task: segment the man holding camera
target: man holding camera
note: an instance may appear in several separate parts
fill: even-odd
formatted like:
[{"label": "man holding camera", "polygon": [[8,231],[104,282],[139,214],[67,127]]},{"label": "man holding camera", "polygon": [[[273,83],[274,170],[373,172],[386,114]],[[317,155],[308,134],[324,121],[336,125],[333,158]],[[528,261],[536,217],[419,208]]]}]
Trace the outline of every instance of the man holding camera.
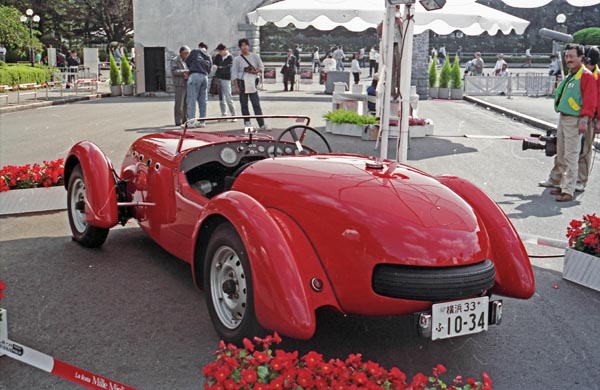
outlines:
[{"label": "man holding camera", "polygon": [[554,165],[547,180],[538,184],[543,187],[554,187],[550,194],[556,195],[556,201],[561,202],[573,201],[578,174],[578,165],[582,136],[587,131],[589,123],[593,120],[597,105],[598,93],[594,75],[583,65],[584,51],[583,46],[576,44],[568,44],[565,48],[565,61],[570,73],[559,85],[556,91],[554,106],[556,112],[560,113],[557,131],[557,154],[555,158]]},{"label": "man holding camera", "polygon": [[[259,55],[250,52],[249,40],[243,38],[239,40],[238,45],[242,54],[234,59],[232,67],[232,77],[234,77],[234,84],[235,90],[239,95],[242,113],[245,116],[250,115],[248,104],[248,100],[251,101],[255,115],[263,115],[257,88],[259,74],[264,70],[264,65]],[[266,128],[265,123],[263,118],[256,118],[261,129]],[[250,126],[250,120],[245,120],[245,126]]]}]

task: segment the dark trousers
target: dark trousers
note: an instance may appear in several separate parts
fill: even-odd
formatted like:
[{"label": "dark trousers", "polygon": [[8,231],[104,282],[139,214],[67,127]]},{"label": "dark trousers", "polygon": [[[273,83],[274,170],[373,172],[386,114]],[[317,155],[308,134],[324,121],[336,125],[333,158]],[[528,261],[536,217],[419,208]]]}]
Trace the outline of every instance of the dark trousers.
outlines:
[{"label": "dark trousers", "polygon": [[[258,93],[254,93],[246,94],[245,89],[244,80],[238,80],[238,84],[240,91],[239,100],[240,100],[242,115],[246,116],[251,114],[250,113],[248,104],[248,100],[250,100],[252,104],[253,110],[255,115],[263,115],[262,110],[260,105],[260,101]],[[264,126],[264,118],[257,118],[258,126]]]},{"label": "dark trousers", "polygon": [[288,89],[288,83],[290,84],[290,88],[289,90],[293,91],[294,90],[294,86],[296,73],[294,72],[284,72],[283,74],[284,90],[287,91]]},{"label": "dark trousers", "polygon": [[179,126],[179,125],[187,120],[187,85],[183,86],[175,86],[175,99],[174,114],[175,124]]},{"label": "dark trousers", "polygon": [[355,84],[359,84],[360,74],[359,72],[353,72],[354,82]]},{"label": "dark trousers", "polygon": [[378,71],[378,64],[376,60],[369,60],[369,76],[371,77],[373,73],[373,70],[376,74]]}]

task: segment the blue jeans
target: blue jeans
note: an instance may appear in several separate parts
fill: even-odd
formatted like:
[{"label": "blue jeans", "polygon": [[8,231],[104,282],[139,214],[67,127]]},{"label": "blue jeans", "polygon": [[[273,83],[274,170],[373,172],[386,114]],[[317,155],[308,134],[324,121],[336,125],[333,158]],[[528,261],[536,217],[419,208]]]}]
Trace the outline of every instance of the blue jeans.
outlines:
[{"label": "blue jeans", "polygon": [[344,71],[344,68],[343,59],[339,58],[340,59],[336,59],[336,70],[340,71]]},{"label": "blue jeans", "polygon": [[[238,85],[240,89],[239,99],[241,105],[242,115],[246,116],[250,114],[248,103],[249,98],[250,99],[253,109],[255,115],[263,115],[261,107],[258,92],[246,94],[245,89],[244,80],[238,80]],[[265,123],[263,118],[257,118],[258,125],[264,127]]]},{"label": "blue jeans", "polygon": [[188,119],[194,119],[196,111],[196,103],[199,105],[199,117],[202,118],[206,117],[208,94],[208,78],[206,74],[197,73],[193,73],[189,75],[188,81],[187,94],[188,110],[187,108]]},{"label": "blue jeans", "polygon": [[220,107],[222,116],[227,116],[227,105],[231,116],[235,116],[236,114],[233,100],[231,90],[231,80],[225,80],[221,79],[220,82],[221,88],[221,92]]}]

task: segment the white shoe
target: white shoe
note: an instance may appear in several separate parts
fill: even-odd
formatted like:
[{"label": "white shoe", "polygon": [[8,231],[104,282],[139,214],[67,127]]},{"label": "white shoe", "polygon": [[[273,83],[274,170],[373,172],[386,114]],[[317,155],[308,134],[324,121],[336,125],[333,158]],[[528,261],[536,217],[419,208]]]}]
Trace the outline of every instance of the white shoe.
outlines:
[{"label": "white shoe", "polygon": [[547,180],[539,182],[538,181],[538,186],[543,187],[549,187],[556,188],[560,188],[560,184],[555,183],[555,182],[550,179],[547,179]]},{"label": "white shoe", "polygon": [[575,186],[575,191],[578,192],[584,192],[585,190],[585,186],[583,184],[579,183],[578,182]]},{"label": "white shoe", "polygon": [[239,119],[235,119],[235,118],[230,121],[232,122],[237,122],[238,120]]},{"label": "white shoe", "polygon": [[206,126],[206,122],[204,121],[200,121],[202,122],[199,122],[197,127],[201,128],[205,128]]}]

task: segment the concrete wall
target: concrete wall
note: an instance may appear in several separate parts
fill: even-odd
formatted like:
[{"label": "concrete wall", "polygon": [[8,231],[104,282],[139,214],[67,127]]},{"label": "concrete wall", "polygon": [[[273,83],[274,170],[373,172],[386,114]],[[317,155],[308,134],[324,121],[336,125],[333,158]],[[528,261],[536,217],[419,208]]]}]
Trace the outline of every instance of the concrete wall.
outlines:
[{"label": "concrete wall", "polygon": [[[169,72],[170,61],[177,53],[180,46],[187,45],[195,49],[200,41],[205,42],[212,51],[221,42],[228,46],[237,49],[237,40],[243,37],[249,38],[251,44],[255,50],[259,50],[259,28],[247,24],[246,14],[264,3],[264,0],[238,0],[234,1],[212,0],[133,0],[133,7],[135,39],[135,46],[138,51],[145,47],[165,47],[165,62],[167,73],[167,91],[172,90],[172,84]],[[137,83],[139,92],[143,76],[143,61],[138,61],[136,72]]]}]

